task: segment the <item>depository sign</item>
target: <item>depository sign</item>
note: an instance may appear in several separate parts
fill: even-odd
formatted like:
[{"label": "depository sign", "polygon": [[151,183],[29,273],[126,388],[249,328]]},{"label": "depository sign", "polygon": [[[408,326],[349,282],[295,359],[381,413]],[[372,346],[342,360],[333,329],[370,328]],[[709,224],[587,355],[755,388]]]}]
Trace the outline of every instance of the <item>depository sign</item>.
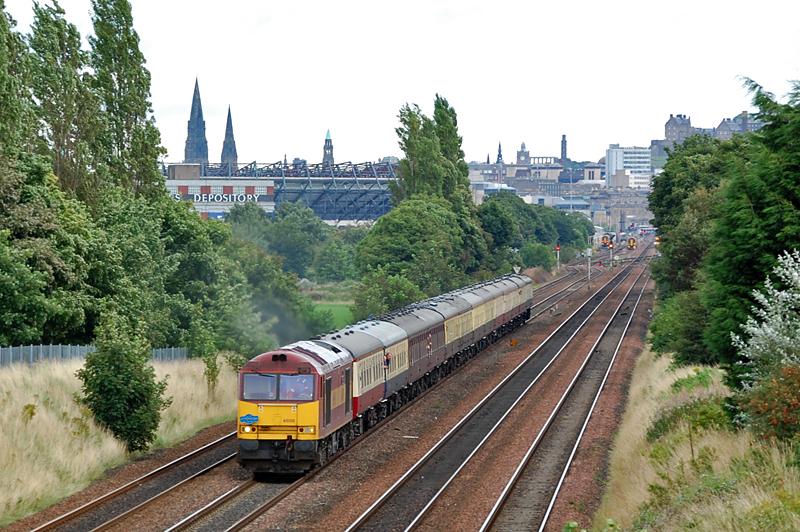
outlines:
[{"label": "depository sign", "polygon": [[265,194],[225,193],[202,193],[186,194],[174,193],[172,197],[176,200],[191,201],[195,203],[227,203],[264,202],[271,201],[271,196]]}]

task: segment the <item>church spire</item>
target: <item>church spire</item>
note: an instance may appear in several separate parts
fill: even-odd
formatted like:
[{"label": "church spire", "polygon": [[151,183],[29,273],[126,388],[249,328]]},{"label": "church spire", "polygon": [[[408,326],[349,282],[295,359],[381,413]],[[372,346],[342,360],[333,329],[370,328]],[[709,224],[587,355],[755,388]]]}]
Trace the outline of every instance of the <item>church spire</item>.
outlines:
[{"label": "church spire", "polygon": [[323,165],[331,164],[331,167],[334,163],[333,151],[333,147],[331,138],[329,129],[326,134],[323,151],[323,159],[322,161]]},{"label": "church spire", "polygon": [[228,163],[235,169],[238,161],[235,141],[233,132],[231,112],[230,106],[229,105],[225,134],[221,156],[221,161],[223,165]]},{"label": "church spire", "polygon": [[187,128],[187,138],[185,146],[185,151],[184,162],[189,163],[197,163],[208,164],[208,148],[205,131],[205,123],[203,116],[198,80],[196,78],[190,116]]},{"label": "church spire", "polygon": [[497,157],[496,164],[502,164],[503,162],[502,149],[501,143],[498,143],[498,153]]}]

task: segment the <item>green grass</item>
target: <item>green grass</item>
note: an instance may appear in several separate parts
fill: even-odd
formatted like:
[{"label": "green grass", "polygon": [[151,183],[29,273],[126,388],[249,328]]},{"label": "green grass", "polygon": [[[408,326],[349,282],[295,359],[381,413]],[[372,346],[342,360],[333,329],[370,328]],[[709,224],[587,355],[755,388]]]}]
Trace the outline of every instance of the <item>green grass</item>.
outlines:
[{"label": "green grass", "polygon": [[320,303],[316,303],[316,308],[323,310],[328,310],[332,313],[334,322],[334,327],[338,329],[350,324],[354,322],[353,317],[350,307],[351,303],[343,302],[322,302]]}]

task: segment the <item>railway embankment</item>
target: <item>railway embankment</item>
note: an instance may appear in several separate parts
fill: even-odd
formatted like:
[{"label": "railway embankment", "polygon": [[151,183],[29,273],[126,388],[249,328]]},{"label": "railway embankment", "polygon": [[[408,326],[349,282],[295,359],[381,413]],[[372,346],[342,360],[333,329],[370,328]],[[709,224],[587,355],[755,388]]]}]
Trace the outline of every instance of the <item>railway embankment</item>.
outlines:
[{"label": "railway embankment", "polygon": [[[154,363],[159,378],[169,374],[167,394],[173,398],[171,406],[164,411],[153,451],[147,454],[127,455],[123,445],[96,424],[90,413],[74,400],[81,386],[74,372],[82,365],[81,361],[47,362],[30,366],[19,364],[0,369],[0,421],[4,428],[0,436],[0,527],[18,521],[11,528],[27,529],[51,515],[57,515],[62,507],[80,505],[78,501],[132,479],[157,463],[167,461],[171,455],[180,452],[181,446],[170,448],[206,427],[235,418],[236,374],[226,369],[222,371],[215,393],[210,396],[204,378],[202,361],[190,361]],[[190,445],[200,445],[200,440],[214,438],[221,429],[215,427],[192,439]],[[27,519],[22,518],[49,506],[47,510]]]},{"label": "railway embankment", "polygon": [[788,449],[754,437],[748,430],[734,427],[724,409],[724,400],[731,393],[722,382],[722,372],[712,367],[672,367],[668,358],[647,351],[639,358],[633,373],[626,409],[613,445],[605,494],[592,522],[574,522],[575,528],[591,526],[592,530],[605,530],[611,523],[627,530],[796,530],[800,529],[800,469],[797,458]]}]

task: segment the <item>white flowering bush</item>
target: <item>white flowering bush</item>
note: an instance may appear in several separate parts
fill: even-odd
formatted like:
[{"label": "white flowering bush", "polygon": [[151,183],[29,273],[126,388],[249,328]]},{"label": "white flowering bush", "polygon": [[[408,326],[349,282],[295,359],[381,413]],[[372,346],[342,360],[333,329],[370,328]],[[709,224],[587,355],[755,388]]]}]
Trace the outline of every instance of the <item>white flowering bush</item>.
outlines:
[{"label": "white flowering bush", "polygon": [[752,314],[742,326],[743,335],[732,334],[733,343],[742,357],[747,361],[746,386],[751,387],[776,372],[783,365],[800,365],[800,251],[794,250],[790,253],[786,252],[778,258],[778,264],[773,271],[774,276],[780,281],[781,289],[777,288],[768,277],[764,289],[753,293],[757,305],[752,308]]}]

